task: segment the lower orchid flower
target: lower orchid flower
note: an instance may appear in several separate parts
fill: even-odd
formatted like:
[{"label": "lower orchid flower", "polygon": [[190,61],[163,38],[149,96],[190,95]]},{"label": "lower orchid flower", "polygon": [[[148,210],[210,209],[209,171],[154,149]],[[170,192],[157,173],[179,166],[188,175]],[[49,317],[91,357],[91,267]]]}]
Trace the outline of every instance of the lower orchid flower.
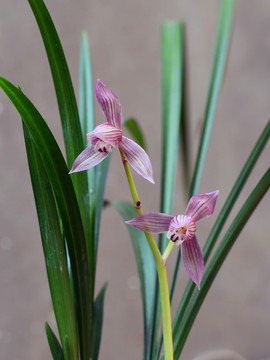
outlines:
[{"label": "lower orchid flower", "polygon": [[152,166],[149,158],[145,151],[140,146],[130,139],[122,135],[122,110],[121,105],[116,95],[103,83],[98,79],[96,86],[96,96],[102,110],[107,120],[107,122],[97,126],[93,131],[87,134],[87,137],[90,144],[75,160],[70,173],[86,170],[95,166],[107,157],[114,147],[118,147],[122,152],[129,163],[138,174],[153,183],[154,183]]},{"label": "lower orchid flower", "polygon": [[199,289],[204,271],[204,261],[203,254],[195,234],[196,230],[196,223],[213,214],[218,195],[218,191],[213,191],[215,192],[206,193],[193,196],[190,200],[188,204],[184,215],[172,216],[157,212],[146,213],[138,216],[126,222],[128,224],[142,231],[150,233],[162,233],[167,232],[167,238],[169,239],[177,245],[181,245],[181,251],[183,264],[190,278],[195,282]]}]

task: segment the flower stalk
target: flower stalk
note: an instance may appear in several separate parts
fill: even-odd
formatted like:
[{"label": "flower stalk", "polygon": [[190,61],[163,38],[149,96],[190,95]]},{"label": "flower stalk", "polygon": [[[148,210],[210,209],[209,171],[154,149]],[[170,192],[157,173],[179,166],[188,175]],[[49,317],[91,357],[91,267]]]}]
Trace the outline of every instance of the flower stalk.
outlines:
[{"label": "flower stalk", "polygon": [[[164,354],[166,360],[173,360],[173,345],[172,336],[171,315],[170,300],[169,293],[168,280],[166,266],[166,262],[164,262],[158,247],[152,234],[147,232],[144,232],[149,245],[153,254],[155,260],[158,276],[160,291],[161,306],[162,318],[162,324],[164,343]],[[133,179],[130,169],[129,164],[123,152],[119,149],[130,189],[135,209],[138,215],[142,215],[143,211],[142,207]]]}]

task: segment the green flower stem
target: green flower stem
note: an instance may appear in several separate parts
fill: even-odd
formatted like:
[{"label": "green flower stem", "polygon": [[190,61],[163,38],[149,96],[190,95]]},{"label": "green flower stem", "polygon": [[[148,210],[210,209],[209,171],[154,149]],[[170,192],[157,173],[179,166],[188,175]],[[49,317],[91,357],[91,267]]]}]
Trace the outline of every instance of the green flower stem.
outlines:
[{"label": "green flower stem", "polygon": [[173,241],[170,241],[167,246],[162,256],[164,263],[166,263],[167,259],[171,252],[175,244]]},{"label": "green flower stem", "polygon": [[[161,306],[162,316],[162,321],[164,344],[164,354],[166,360],[173,360],[173,346],[172,335],[171,318],[171,314],[169,292],[167,272],[165,262],[164,262],[158,247],[152,234],[145,232],[145,235],[154,257],[156,265],[158,275],[160,291]],[[138,215],[143,214],[143,209],[133,180],[128,162],[125,156],[120,149],[120,152],[122,159],[128,182],[133,200],[134,206]]]}]

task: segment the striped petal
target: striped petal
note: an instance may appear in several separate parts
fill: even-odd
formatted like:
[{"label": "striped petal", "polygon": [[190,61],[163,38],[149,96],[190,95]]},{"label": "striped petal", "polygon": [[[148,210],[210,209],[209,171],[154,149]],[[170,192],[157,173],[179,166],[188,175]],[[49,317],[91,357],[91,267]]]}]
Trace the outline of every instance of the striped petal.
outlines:
[{"label": "striped petal", "polygon": [[192,217],[195,222],[197,222],[211,215],[212,215],[213,211],[214,211],[219,191],[213,191],[215,192],[206,193],[193,196],[188,203],[185,215]]},{"label": "striped petal", "polygon": [[76,159],[73,164],[71,171],[69,173],[77,172],[81,171],[86,170],[95,166],[108,156],[109,152],[99,152],[95,151],[95,146],[91,145],[85,149]]},{"label": "striped petal", "polygon": [[168,231],[170,223],[173,218],[173,216],[172,216],[157,212],[152,212],[136,216],[136,217],[128,221],[126,221],[126,223],[136,228],[145,232],[152,233],[163,233]]},{"label": "striped petal", "polygon": [[183,264],[189,277],[194,281],[198,288],[199,290],[200,288],[200,284],[203,276],[204,270],[204,260],[202,251],[198,243],[196,236],[195,236],[191,239],[183,242],[181,246],[181,251]]},{"label": "striped petal", "polygon": [[122,110],[121,105],[116,95],[103,83],[98,78],[96,86],[96,96],[99,103],[101,107],[108,122],[119,129],[121,129],[122,119]]},{"label": "striped petal", "polygon": [[121,149],[129,163],[137,173],[152,183],[154,183],[153,174],[153,172],[151,162],[147,154],[146,153],[140,146],[130,139],[123,136],[122,141],[119,145],[120,150]]},{"label": "striped petal", "polygon": [[92,144],[95,145],[98,140],[101,140],[113,146],[116,146],[121,142],[122,138],[122,131],[109,123],[104,123],[100,125],[99,125],[91,132],[87,134],[88,141]]}]

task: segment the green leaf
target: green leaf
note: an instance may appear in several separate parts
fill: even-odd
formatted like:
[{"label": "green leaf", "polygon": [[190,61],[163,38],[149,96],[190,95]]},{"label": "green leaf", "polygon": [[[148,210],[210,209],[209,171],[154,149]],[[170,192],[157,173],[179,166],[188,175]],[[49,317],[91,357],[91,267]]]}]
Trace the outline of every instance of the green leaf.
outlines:
[{"label": "green leaf", "polygon": [[[92,73],[90,53],[87,34],[87,33],[83,31],[81,39],[80,64],[79,92],[80,96],[80,118],[83,137],[85,138],[84,145],[85,146],[89,145],[88,144],[87,136],[85,135],[93,130],[95,126],[94,113],[94,98],[92,82]],[[87,172],[90,173],[90,171]]]},{"label": "green leaf", "polygon": [[[110,155],[96,167],[87,170],[89,187],[89,211],[90,215],[89,222],[89,232],[87,238],[87,246],[88,260],[90,268],[90,273],[91,281],[94,285],[95,279],[98,244],[101,214],[104,198],[104,194],[110,160]],[[80,118],[83,131],[85,134],[93,130],[95,125],[94,118],[94,107],[92,81],[90,54],[88,44],[87,34],[83,32],[81,43],[80,70]],[[87,145],[87,139],[85,135],[86,142],[85,145]]]},{"label": "green leaf", "polygon": [[[85,140],[84,145],[86,148],[89,144],[86,135],[93,130],[95,126],[94,111],[94,103],[92,81],[92,74],[90,54],[87,35],[84,31],[81,39],[80,64],[80,68],[79,87],[80,109],[80,117],[81,125],[83,136]],[[91,190],[89,193],[89,206],[90,206],[95,188],[95,167],[87,169],[88,183]],[[92,229],[92,223],[89,228]]]},{"label": "green leaf", "polygon": [[61,346],[58,341],[57,337],[55,335],[47,322],[45,324],[46,333],[52,356],[54,360],[65,360],[63,352]]},{"label": "green leaf", "polygon": [[183,24],[178,22],[163,23],[161,36],[162,56],[162,175],[161,198],[161,212],[167,213],[171,213],[173,204],[173,197],[175,185],[176,164],[177,158],[179,137],[180,119],[182,81],[183,53]]},{"label": "green leaf", "polygon": [[108,285],[107,281],[103,286],[95,300],[94,307],[93,329],[93,339],[92,358],[93,360],[97,360],[98,358],[100,346],[102,331],[103,318],[104,300],[105,293]]},{"label": "green leaf", "polygon": [[27,128],[33,139],[47,172],[56,199],[57,205],[62,221],[64,234],[68,247],[74,284],[74,288],[80,345],[81,355],[82,360],[88,360],[91,354],[90,350],[92,321],[92,292],[88,269],[86,248],[84,234],[78,205],[74,190],[65,161],[57,144],[45,121],[37,110],[27,97],[17,88],[0,76],[0,85],[17,109]]},{"label": "green leaf", "polygon": [[234,0],[222,0],[221,4],[219,20],[219,25],[213,62],[212,71],[205,112],[203,126],[197,158],[190,191],[190,197],[198,193],[201,178],[209,142],[219,94],[225,71],[231,33],[234,10]]},{"label": "green leaf", "polygon": [[[245,164],[230,193],[217,219],[207,240],[206,244],[204,248],[204,258],[206,263],[214,247],[227,219],[245,184],[254,167],[270,137],[270,121],[268,121]],[[173,334],[175,334],[180,325],[188,305],[191,299],[196,287],[193,281],[189,281],[180,304],[178,308],[174,319],[173,326]]]},{"label": "green leaf", "polygon": [[186,77],[188,73],[186,56],[187,53],[185,43],[186,45],[185,27],[182,23],[182,46],[181,81],[181,98],[180,121],[180,159],[179,163],[181,172],[181,176],[183,177],[184,191],[187,195],[187,202],[188,200],[188,192],[190,184],[190,167],[191,159],[189,147],[189,131],[188,96],[188,86]]},{"label": "green leaf", "polygon": [[46,51],[52,75],[57,98],[60,115],[62,123],[67,156],[68,166],[70,169],[75,159],[83,149],[83,145],[82,136],[77,105],[68,67],[60,40],[50,15],[43,1],[41,0],[28,0],[39,27]]},{"label": "green leaf", "polygon": [[142,131],[136,119],[132,118],[127,118],[123,123],[123,127],[126,127],[130,133],[133,137],[136,142],[146,151],[147,150],[146,145]]},{"label": "green leaf", "polygon": [[[184,27],[182,22],[167,22],[162,25],[161,42],[162,81],[162,158],[161,193],[161,205],[160,210],[162,213],[171,214],[172,212],[177,160],[180,128],[180,121],[182,117],[183,105],[183,80],[184,70],[183,66],[184,54]],[[156,286],[155,304],[153,304],[154,309],[156,315],[153,319],[153,347],[156,340],[159,320],[160,318],[159,293],[158,282]],[[165,234],[159,235],[159,246],[162,253],[167,242]],[[162,343],[162,334],[157,351],[160,352]],[[171,294],[173,296],[173,288]]]},{"label": "green leaf", "polygon": [[[65,359],[73,360],[78,359],[78,348],[76,322],[72,297],[69,282],[69,276],[64,242],[62,236],[54,197],[48,177],[42,161],[29,132],[24,125],[24,135],[30,172],[38,216],[45,260],[47,273],[50,289],[53,306],[58,328],[65,356]],[[68,350],[64,345],[67,344]],[[67,356],[70,352],[70,357]]]},{"label": "green leaf", "polygon": [[[144,320],[144,352],[143,359],[151,359],[152,345],[152,336],[153,306],[155,293],[156,275],[156,270],[154,258],[146,239],[144,233],[130,226],[127,226],[130,235],[136,259],[140,280],[141,287],[143,308]],[[124,202],[113,202],[112,205],[114,205],[125,221],[129,220],[137,215],[135,209],[130,203]]]},{"label": "green leaf", "polygon": [[97,258],[98,245],[99,233],[100,228],[101,214],[104,202],[104,194],[107,177],[111,158],[111,154],[109,154],[110,155],[98,165],[96,166],[95,173],[95,178],[96,188],[94,194],[95,203],[94,201],[95,210],[94,215],[95,213],[95,262]]},{"label": "green leaf", "polygon": [[269,189],[270,185],[270,170],[269,168],[252,192],[236,216],[221,242],[206,270],[201,285],[201,289],[195,293],[193,298],[182,322],[178,330],[174,339],[174,357],[178,360],[186,340],[194,321],[205,298],[217,274],[230,251],[236,240],[260,201]]},{"label": "green leaf", "polygon": [[[28,0],[38,25],[43,40],[47,55],[52,75],[58,103],[64,138],[68,167],[70,170],[74,161],[84,148],[78,110],[73,87],[70,76],[68,67],[60,40],[50,15],[43,1],[44,0]],[[84,172],[72,174],[72,178],[80,209],[86,237],[89,231],[89,223],[88,196],[89,194],[88,189],[87,174]]]}]

